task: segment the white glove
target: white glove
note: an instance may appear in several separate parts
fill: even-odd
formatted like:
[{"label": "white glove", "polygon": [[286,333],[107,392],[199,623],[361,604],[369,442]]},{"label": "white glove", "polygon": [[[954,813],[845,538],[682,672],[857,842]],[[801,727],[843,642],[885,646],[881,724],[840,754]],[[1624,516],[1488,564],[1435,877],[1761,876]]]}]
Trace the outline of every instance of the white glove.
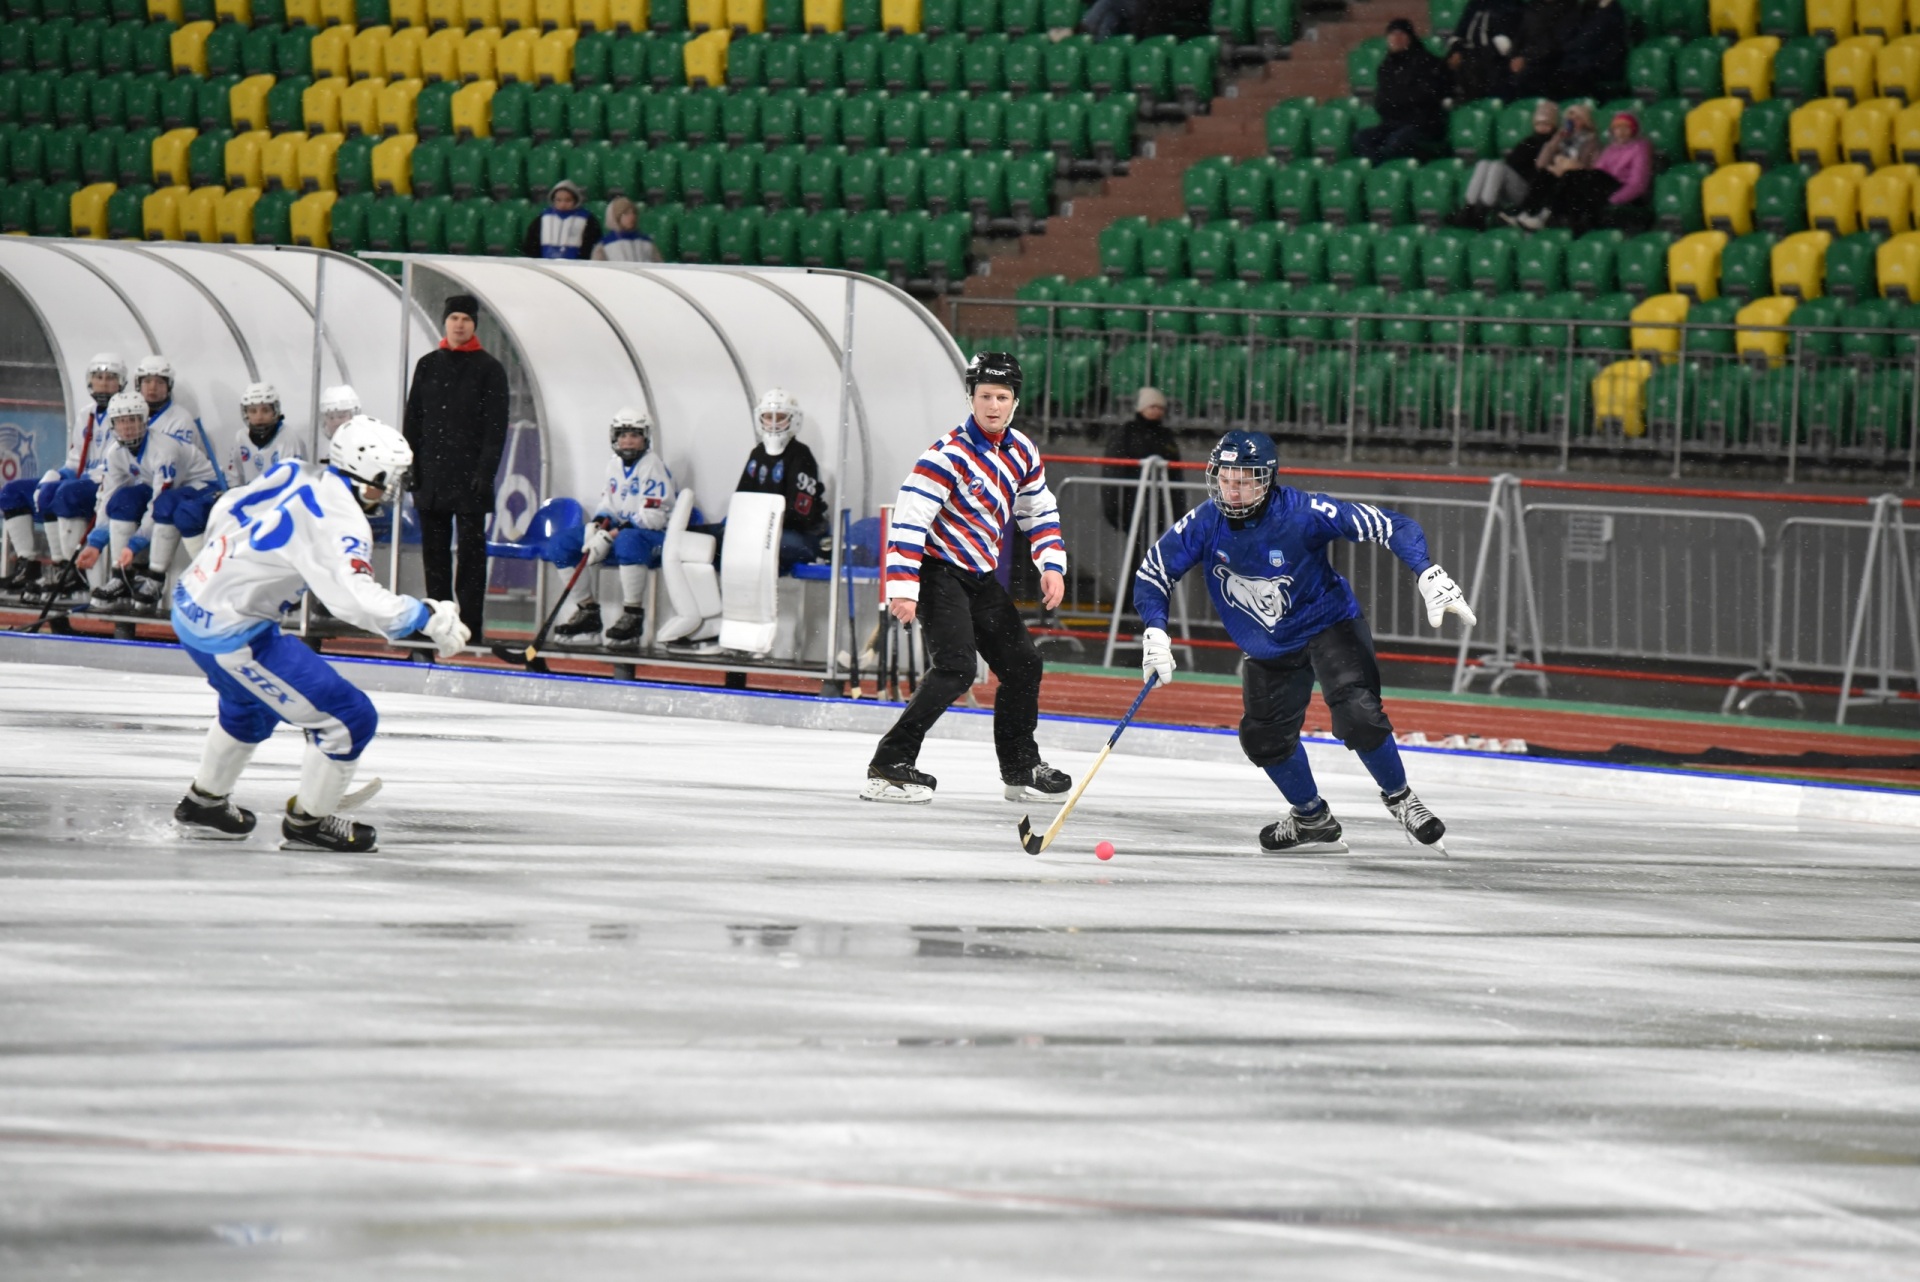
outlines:
[{"label": "white glove", "polygon": [[1470,627],[1478,623],[1475,614],[1465,601],[1463,592],[1438,564],[1431,566],[1418,577],[1417,585],[1425,601],[1430,625],[1438,629],[1446,612],[1456,614]]},{"label": "white glove", "polygon": [[1175,666],[1169,634],[1161,628],[1149,628],[1142,634],[1143,652],[1143,679],[1147,676],[1157,676],[1157,684],[1164,686],[1172,682]]},{"label": "white glove", "polygon": [[427,637],[436,643],[438,656],[443,659],[449,659],[457,655],[467,644],[470,638],[470,631],[460,618],[456,604],[448,601],[426,601],[432,614],[422,629]]},{"label": "white glove", "polygon": [[598,525],[589,528],[583,542],[583,549],[589,565],[597,565],[603,561],[610,552],[614,541],[613,531]]}]

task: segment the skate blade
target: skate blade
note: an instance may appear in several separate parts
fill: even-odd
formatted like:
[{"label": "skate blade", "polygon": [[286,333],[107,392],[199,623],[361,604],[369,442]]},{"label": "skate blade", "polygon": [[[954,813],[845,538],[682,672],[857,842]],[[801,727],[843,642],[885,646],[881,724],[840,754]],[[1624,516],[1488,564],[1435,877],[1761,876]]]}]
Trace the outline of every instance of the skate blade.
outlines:
[{"label": "skate blade", "polygon": [[278,848],[282,851],[316,852],[347,855],[369,854],[378,852],[377,842],[372,846],[362,850],[344,850],[332,846],[311,842],[299,838],[287,837],[284,833]]},{"label": "skate blade", "polygon": [[1350,853],[1350,846],[1342,839],[1323,842],[1307,842],[1280,849],[1269,849],[1262,844],[1257,852],[1264,857],[1285,857],[1305,854],[1309,855],[1322,854],[1339,854]]},{"label": "skate blade", "polygon": [[177,834],[184,839],[199,841],[243,841],[252,835],[251,831],[243,833],[231,833],[201,825],[174,820],[174,826]]},{"label": "skate blade", "polygon": [[1005,785],[1003,789],[1003,798],[1009,802],[1026,804],[1033,803],[1059,805],[1064,803],[1072,790],[1055,794],[1043,792],[1026,785]]},{"label": "skate blade", "polygon": [[933,790],[921,785],[901,785],[878,779],[870,779],[859,794],[862,800],[887,804],[925,805],[933,800]]}]

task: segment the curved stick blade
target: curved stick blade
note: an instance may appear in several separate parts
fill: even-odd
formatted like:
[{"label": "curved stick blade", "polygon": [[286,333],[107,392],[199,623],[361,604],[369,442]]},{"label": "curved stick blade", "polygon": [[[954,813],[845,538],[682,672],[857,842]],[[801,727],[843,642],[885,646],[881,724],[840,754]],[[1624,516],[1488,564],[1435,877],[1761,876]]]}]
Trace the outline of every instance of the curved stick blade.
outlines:
[{"label": "curved stick blade", "polygon": [[1046,843],[1043,835],[1035,833],[1030,822],[1030,817],[1023,816],[1018,826],[1022,846],[1029,855],[1036,855],[1042,852]]}]

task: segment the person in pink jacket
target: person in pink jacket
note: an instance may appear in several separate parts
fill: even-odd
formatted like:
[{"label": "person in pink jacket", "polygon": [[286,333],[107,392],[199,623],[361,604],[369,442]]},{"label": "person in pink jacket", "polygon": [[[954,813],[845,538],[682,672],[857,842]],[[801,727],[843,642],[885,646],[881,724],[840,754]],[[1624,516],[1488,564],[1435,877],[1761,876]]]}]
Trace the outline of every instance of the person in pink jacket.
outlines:
[{"label": "person in pink jacket", "polygon": [[1550,219],[1578,235],[1600,226],[1635,230],[1645,227],[1654,168],[1652,144],[1640,135],[1639,122],[1633,114],[1621,111],[1613,117],[1609,129],[1610,141],[1588,167],[1564,172],[1553,189],[1550,204],[1534,220],[1521,220],[1521,225],[1536,229]]}]

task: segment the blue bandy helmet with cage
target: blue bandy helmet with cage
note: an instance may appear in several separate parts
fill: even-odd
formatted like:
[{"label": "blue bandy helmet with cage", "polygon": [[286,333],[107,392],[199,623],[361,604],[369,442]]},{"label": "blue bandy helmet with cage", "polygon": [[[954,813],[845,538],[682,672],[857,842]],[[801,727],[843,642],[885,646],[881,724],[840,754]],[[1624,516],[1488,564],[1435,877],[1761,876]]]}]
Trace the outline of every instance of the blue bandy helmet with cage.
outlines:
[{"label": "blue bandy helmet with cage", "polygon": [[[1264,434],[1235,430],[1223,435],[1210,453],[1206,471],[1209,496],[1222,515],[1235,519],[1242,519],[1257,513],[1270,494],[1277,465],[1277,452],[1271,439]],[[1221,480],[1222,471],[1235,473],[1237,479],[1254,482],[1253,496],[1249,498],[1242,494],[1239,501],[1230,502],[1223,498]]]}]

